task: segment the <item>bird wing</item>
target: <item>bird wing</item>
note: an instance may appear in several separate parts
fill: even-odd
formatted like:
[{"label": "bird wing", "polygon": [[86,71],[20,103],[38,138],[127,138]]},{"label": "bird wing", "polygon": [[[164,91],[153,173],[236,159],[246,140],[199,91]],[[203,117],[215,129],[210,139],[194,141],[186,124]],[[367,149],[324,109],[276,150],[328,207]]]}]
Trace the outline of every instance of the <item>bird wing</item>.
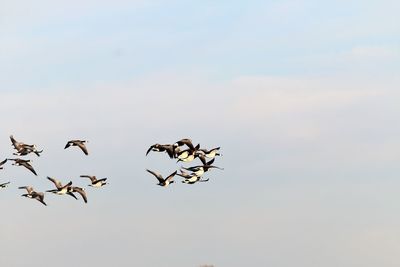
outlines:
[{"label": "bird wing", "polygon": [[71,192],[66,193],[77,200],[78,198]]},{"label": "bird wing", "polygon": [[30,194],[31,194],[33,191],[34,193],[33,188],[32,186],[21,186],[23,187],[18,187],[18,189],[25,189],[29,195]]},{"label": "bird wing", "polygon": [[147,150],[146,155],[146,157],[149,153],[154,147],[154,145],[151,145],[153,146],[149,146],[151,147]]},{"label": "bird wing", "polygon": [[34,192],[34,196],[33,197],[44,205],[47,206],[47,205],[44,201],[44,193],[40,192]]},{"label": "bird wing", "polygon": [[0,184],[0,187],[2,187],[6,185],[10,184],[10,182],[8,182]]},{"label": "bird wing", "polygon": [[97,182],[102,182],[107,180],[107,178],[101,178],[103,179],[98,179]]},{"label": "bird wing", "polygon": [[203,165],[212,165],[215,159],[214,157],[213,159],[208,162],[205,164]]},{"label": "bird wing", "polygon": [[168,176],[165,180],[166,182],[170,182],[177,173],[177,171],[174,172]]},{"label": "bird wing", "polygon": [[68,141],[64,148],[65,149],[71,146],[72,142],[70,141]]},{"label": "bird wing", "polygon": [[77,144],[82,151],[83,151],[85,155],[88,155],[88,151],[86,147],[82,142],[78,142]]},{"label": "bird wing", "polygon": [[85,178],[89,178],[93,184],[94,183],[97,181],[96,176],[84,175],[80,175],[80,177]]},{"label": "bird wing", "polygon": [[160,182],[164,182],[164,180],[161,174],[154,172],[148,169],[146,169],[146,170],[157,178]]},{"label": "bird wing", "polygon": [[186,145],[192,150],[194,150],[194,147],[191,140],[187,138],[183,139],[182,139],[175,143],[179,144],[177,145],[179,146]]},{"label": "bird wing", "polygon": [[73,191],[79,193],[82,197],[85,203],[87,203],[87,199],[86,192],[82,189],[84,188],[77,187],[73,187]]},{"label": "bird wing", "polygon": [[46,178],[55,184],[53,185],[55,185],[57,189],[59,189],[63,188],[62,183],[56,179],[49,177]]},{"label": "bird wing", "polygon": [[33,167],[27,162],[22,162],[21,165],[28,169],[37,176],[37,174]]},{"label": "bird wing", "polygon": [[8,159],[6,157],[6,159],[0,162],[0,166],[4,165],[7,161]]}]

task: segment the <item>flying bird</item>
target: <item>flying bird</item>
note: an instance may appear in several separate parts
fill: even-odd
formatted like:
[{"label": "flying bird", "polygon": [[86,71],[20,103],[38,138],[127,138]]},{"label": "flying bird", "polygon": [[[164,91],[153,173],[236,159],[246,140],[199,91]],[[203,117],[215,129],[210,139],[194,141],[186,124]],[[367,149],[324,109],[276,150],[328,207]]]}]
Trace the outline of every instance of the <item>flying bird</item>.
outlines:
[{"label": "flying bird", "polygon": [[83,151],[85,155],[88,155],[88,151],[85,145],[88,141],[84,140],[71,140],[69,141],[68,141],[64,148],[65,149],[71,146],[77,146]]},{"label": "flying bird", "polygon": [[32,145],[26,144],[22,142],[18,142],[13,136],[14,135],[10,135],[10,139],[12,143],[12,145],[17,151],[17,153],[12,153],[15,155],[20,156],[24,156],[29,154],[30,153],[35,153],[38,157],[43,151],[44,150],[39,151],[37,150],[36,145]]},{"label": "flying bird", "polygon": [[34,191],[33,187],[29,186],[21,186],[23,187],[19,187],[19,189],[25,189],[27,192],[27,194],[22,194],[21,196],[29,198],[38,200],[40,202],[44,205],[47,206],[47,205],[44,201],[44,193],[40,192],[38,192]]},{"label": "flying bird", "polygon": [[173,178],[177,173],[177,171],[174,172],[164,179],[161,174],[154,172],[150,170],[146,169],[147,171],[156,177],[159,182],[158,185],[165,187],[167,187],[169,184],[174,183]]},{"label": "flying bird", "polygon": [[85,190],[82,188],[81,187],[69,186],[68,188],[68,192],[72,194],[75,192],[81,195],[85,203],[87,203],[87,198]]},{"label": "flying bird", "polygon": [[54,178],[50,177],[48,177],[46,178],[55,184],[56,189],[45,191],[48,192],[53,193],[59,195],[63,195],[67,194],[76,199],[78,198],[71,192],[70,188],[72,184],[72,181],[64,185],[58,180]]},{"label": "flying bird", "polygon": [[106,179],[107,181],[107,178],[97,179],[96,176],[84,175],[80,175],[80,177],[85,178],[89,178],[91,180],[91,184],[88,186],[99,188],[97,187],[101,187],[107,184]]},{"label": "flying bird", "polygon": [[37,176],[37,173],[36,172],[30,163],[32,161],[30,160],[26,160],[17,158],[15,159],[7,159],[15,162],[11,165],[18,166],[22,166],[26,168],[31,171],[31,172]]},{"label": "flying bird", "polygon": [[11,183],[9,182],[4,183],[0,184],[0,188],[6,188],[8,185],[9,184]]},{"label": "flying bird", "polygon": [[220,152],[219,154],[220,147],[217,147],[209,150],[205,149],[199,149],[197,153],[204,155],[206,158],[210,158],[212,159],[216,157],[217,156],[221,156]]},{"label": "flying bird", "polygon": [[200,177],[211,168],[215,168],[223,170],[224,169],[213,165],[212,165],[215,159],[213,159],[208,162],[203,161],[203,165],[196,166],[190,167],[189,168],[183,167],[183,169],[193,172],[195,175]]},{"label": "flying bird", "polygon": [[170,158],[174,158],[174,146],[169,144],[163,144],[165,145],[159,144],[158,143],[149,147],[149,148],[146,153],[146,157],[148,155],[150,151],[159,152],[166,152],[169,156]]}]

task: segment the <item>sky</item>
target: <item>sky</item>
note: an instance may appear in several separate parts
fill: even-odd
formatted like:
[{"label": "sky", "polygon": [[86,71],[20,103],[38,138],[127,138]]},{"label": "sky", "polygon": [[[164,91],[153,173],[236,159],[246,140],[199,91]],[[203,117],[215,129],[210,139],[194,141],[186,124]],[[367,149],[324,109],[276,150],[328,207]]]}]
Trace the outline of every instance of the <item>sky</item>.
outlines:
[{"label": "sky", "polygon": [[[284,267],[354,267],[399,266],[400,238],[398,205],[400,198],[399,86],[400,82],[400,3],[396,1],[224,1],[157,1],[147,0],[27,1],[0,1],[0,109],[1,115],[0,158],[11,157],[13,152],[9,138],[12,133],[17,140],[35,144],[44,151],[41,157],[29,156],[39,176],[7,163],[0,173],[0,183],[10,181],[10,187],[0,190],[1,221],[0,226],[0,266],[40,266],[56,262],[61,266],[111,266],[185,267],[212,264],[217,267],[267,266]],[[144,154],[153,143],[172,143],[182,138],[189,138],[207,148],[221,146],[221,155],[214,163],[225,170],[212,170],[205,175],[210,182],[191,185],[182,184],[179,179],[168,188],[158,187],[155,178],[144,170],[151,169],[166,175],[187,164],[177,164],[161,153]],[[52,189],[46,175],[86,188],[89,202],[85,204],[69,197],[46,194],[47,207],[22,197],[18,186],[32,185],[39,191]],[[87,181],[78,177],[84,173],[108,178],[109,184],[101,189],[87,188]],[[88,140],[89,157],[74,148],[64,150],[65,142],[76,138]]]}]

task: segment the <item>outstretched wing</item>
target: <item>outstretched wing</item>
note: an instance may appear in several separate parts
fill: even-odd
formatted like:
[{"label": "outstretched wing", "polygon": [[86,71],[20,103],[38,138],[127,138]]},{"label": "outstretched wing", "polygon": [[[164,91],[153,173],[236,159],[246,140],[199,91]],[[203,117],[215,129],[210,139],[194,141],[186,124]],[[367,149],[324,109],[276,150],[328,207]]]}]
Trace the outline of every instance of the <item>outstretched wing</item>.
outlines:
[{"label": "outstretched wing", "polygon": [[170,182],[177,173],[177,171],[174,172],[168,176],[165,180],[166,182]]},{"label": "outstretched wing", "polygon": [[83,144],[85,143],[79,142],[77,144],[79,148],[83,151],[85,155],[88,155],[88,151],[85,145]]},{"label": "outstretched wing", "polygon": [[57,189],[61,189],[63,187],[61,183],[61,182],[56,179],[49,177],[46,178],[55,184],[53,185],[55,185]]},{"label": "outstretched wing", "polygon": [[80,177],[85,178],[89,178],[93,184],[94,183],[97,181],[96,176],[84,175],[80,175]]},{"label": "outstretched wing", "polygon": [[148,169],[146,169],[146,170],[157,178],[159,182],[164,182],[164,180],[161,174],[154,172]]},{"label": "outstretched wing", "polygon": [[73,187],[73,191],[79,193],[82,197],[85,203],[87,203],[87,198],[86,193],[83,188],[77,187]]}]

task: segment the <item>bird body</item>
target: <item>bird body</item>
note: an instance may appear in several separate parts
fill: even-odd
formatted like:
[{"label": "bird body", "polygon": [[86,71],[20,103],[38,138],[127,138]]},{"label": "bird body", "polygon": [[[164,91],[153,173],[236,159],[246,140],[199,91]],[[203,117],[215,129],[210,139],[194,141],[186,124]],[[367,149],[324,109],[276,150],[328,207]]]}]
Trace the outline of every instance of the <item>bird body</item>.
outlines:
[{"label": "bird body", "polygon": [[32,172],[33,174],[37,176],[37,174],[36,172],[30,163],[32,161],[30,160],[26,160],[18,158],[14,159],[7,159],[15,162],[11,165],[18,166],[22,166],[26,168]]},{"label": "bird body", "polygon": [[88,151],[86,147],[85,143],[89,142],[85,140],[71,140],[69,141],[68,141],[64,148],[65,149],[71,146],[77,146],[82,150],[85,155],[88,155]]},{"label": "bird body", "polygon": [[147,171],[156,177],[159,182],[158,185],[165,187],[167,187],[169,184],[174,183],[173,178],[177,173],[177,171],[174,172],[164,179],[162,175],[160,174],[147,169]]},{"label": "bird body", "polygon": [[80,175],[80,177],[85,178],[89,178],[91,180],[91,184],[89,186],[97,188],[101,187],[107,184],[107,181],[106,183],[107,178],[97,179],[96,176],[84,175]]}]

